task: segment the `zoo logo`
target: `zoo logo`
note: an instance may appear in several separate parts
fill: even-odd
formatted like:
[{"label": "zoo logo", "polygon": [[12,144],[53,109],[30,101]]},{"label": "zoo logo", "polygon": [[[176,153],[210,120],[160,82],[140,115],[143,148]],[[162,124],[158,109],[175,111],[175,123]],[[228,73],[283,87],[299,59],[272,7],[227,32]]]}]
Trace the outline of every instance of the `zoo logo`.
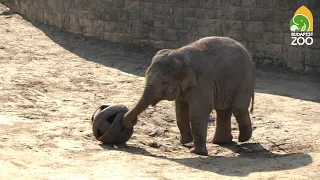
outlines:
[{"label": "zoo logo", "polygon": [[303,44],[312,45],[313,43],[313,37],[312,39],[313,33],[313,16],[310,10],[305,6],[301,6],[295,13],[293,18],[290,21],[290,26],[291,36],[293,40],[291,44],[292,45],[305,45]]}]

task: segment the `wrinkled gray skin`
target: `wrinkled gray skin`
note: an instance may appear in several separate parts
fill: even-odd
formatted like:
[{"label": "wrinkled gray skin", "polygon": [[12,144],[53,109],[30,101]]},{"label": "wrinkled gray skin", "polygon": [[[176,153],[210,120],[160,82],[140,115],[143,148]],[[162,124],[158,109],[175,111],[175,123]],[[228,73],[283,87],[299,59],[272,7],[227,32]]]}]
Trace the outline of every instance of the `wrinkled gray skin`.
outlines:
[{"label": "wrinkled gray skin", "polygon": [[226,37],[209,37],[203,38],[188,45],[175,50],[165,49],[158,51],[154,57],[146,73],[146,85],[142,97],[134,107],[125,116],[122,124],[126,127],[133,127],[137,122],[137,116],[145,110],[150,105],[154,106],[161,100],[175,101],[175,105],[177,124],[181,134],[180,143],[185,144],[194,141],[194,146],[190,152],[202,155],[209,155],[206,147],[207,125],[211,111],[215,109],[217,113],[215,134],[213,139],[213,143],[218,144],[229,143],[232,141],[231,128],[231,115],[235,115],[239,128],[239,134],[238,141],[243,142],[249,140],[252,134],[252,128],[248,108],[252,97],[251,111],[253,110],[255,75],[254,63],[249,53],[241,44],[234,40]]}]

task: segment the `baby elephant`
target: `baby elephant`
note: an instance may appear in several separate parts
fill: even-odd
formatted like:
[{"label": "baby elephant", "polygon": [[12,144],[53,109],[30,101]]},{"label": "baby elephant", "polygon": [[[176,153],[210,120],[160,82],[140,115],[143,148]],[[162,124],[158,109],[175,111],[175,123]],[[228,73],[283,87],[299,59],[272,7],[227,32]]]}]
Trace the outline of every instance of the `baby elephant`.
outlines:
[{"label": "baby elephant", "polygon": [[252,97],[251,111],[253,110],[254,96],[254,86],[256,77],[254,64],[250,55],[246,49],[238,42],[230,38],[213,36],[211,37],[206,37],[178,49],[164,49],[157,52],[153,58],[151,64],[146,72],[146,85],[142,96],[134,108],[125,114],[123,121],[123,125],[128,128],[134,126],[137,121],[137,116],[145,110],[150,105],[154,106],[161,100],[175,101],[175,105],[177,124],[180,131],[180,142],[184,144],[194,141],[194,146],[190,152],[201,155],[209,155],[206,146],[207,128],[208,120],[211,112],[214,108],[217,113],[215,134],[213,139],[213,143],[218,144],[229,143],[232,141],[231,128],[231,115],[234,115],[238,124],[240,133],[238,139],[241,142],[249,140],[252,134],[252,129],[250,117],[248,110]]}]

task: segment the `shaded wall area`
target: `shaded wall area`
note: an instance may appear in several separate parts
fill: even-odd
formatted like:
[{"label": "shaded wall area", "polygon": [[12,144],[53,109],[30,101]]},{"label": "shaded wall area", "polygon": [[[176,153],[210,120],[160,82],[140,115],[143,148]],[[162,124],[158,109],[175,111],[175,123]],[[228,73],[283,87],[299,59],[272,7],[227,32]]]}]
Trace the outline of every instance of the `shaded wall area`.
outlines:
[{"label": "shaded wall area", "polygon": [[[25,15],[29,20],[59,27],[75,34],[81,34],[113,42],[121,42],[137,44],[142,46],[147,45],[157,48],[176,48],[185,45],[202,37],[214,35],[231,37],[241,42],[251,53],[256,63],[265,66],[287,67],[295,71],[312,73],[320,71],[320,2],[316,0],[3,0],[5,4],[21,14]],[[305,5],[312,11],[314,19],[314,43],[310,46],[293,46],[289,28],[289,22],[295,12],[301,5]]]}]

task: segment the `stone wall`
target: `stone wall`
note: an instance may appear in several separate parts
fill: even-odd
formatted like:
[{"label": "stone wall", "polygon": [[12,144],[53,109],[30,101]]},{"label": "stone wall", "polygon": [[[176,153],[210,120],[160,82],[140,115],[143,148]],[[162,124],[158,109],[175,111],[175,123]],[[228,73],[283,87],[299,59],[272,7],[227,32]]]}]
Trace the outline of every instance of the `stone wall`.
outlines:
[{"label": "stone wall", "polygon": [[[203,37],[212,35],[227,36],[238,40],[246,46],[257,64],[271,64],[277,66],[286,66],[293,70],[303,72],[320,72],[320,0],[6,0],[7,5],[31,20],[59,27],[73,33],[86,35],[114,42],[124,42],[152,46],[156,48],[176,48]],[[314,18],[314,43],[310,46],[292,46],[289,28],[289,23],[294,13],[300,5],[305,5],[312,11]]]}]

